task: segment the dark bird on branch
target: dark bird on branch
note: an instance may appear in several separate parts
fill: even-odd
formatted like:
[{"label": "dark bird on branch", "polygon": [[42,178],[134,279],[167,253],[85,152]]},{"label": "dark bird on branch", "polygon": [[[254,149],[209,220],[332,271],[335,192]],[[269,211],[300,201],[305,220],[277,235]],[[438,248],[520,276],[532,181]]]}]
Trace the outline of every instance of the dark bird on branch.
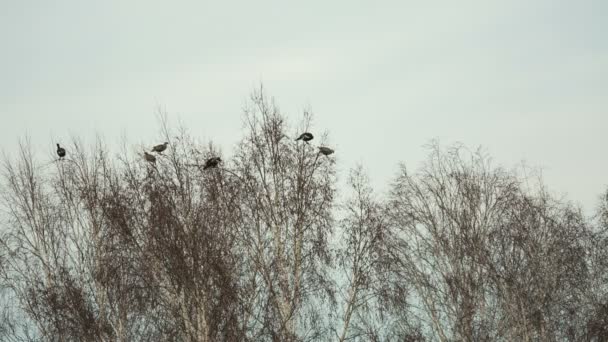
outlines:
[{"label": "dark bird on branch", "polygon": [[209,168],[213,168],[218,166],[218,164],[222,161],[220,157],[212,157],[207,160],[203,168],[203,170],[205,170]]},{"label": "dark bird on branch", "polygon": [[313,134],[309,133],[310,132],[306,132],[302,134],[296,139],[296,141],[301,140],[307,142],[313,139],[314,138]]},{"label": "dark bird on branch", "polygon": [[144,152],[144,156],[145,160],[149,162],[154,163],[156,162],[156,157],[154,155],[147,153],[149,152]]},{"label": "dark bird on branch", "polygon": [[153,147],[152,152],[156,152],[160,153],[166,150],[169,143],[167,142],[162,143],[164,144],[160,144]]},{"label": "dark bird on branch", "polygon": [[57,147],[57,151],[56,151],[58,156],[61,158],[65,157],[66,153],[66,150],[63,148],[59,146],[61,145],[57,144],[56,143]]},{"label": "dark bird on branch", "polygon": [[318,146],[319,152],[319,153],[324,154],[322,155],[328,156],[334,153],[334,150],[330,148],[321,146],[319,148]]}]

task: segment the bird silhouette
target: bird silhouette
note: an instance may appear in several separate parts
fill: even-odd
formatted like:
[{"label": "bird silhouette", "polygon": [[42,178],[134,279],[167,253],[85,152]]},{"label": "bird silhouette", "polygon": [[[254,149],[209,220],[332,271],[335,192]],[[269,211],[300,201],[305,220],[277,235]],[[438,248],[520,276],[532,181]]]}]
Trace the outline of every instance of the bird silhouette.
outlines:
[{"label": "bird silhouette", "polygon": [[205,163],[203,170],[205,170],[209,168],[213,168],[218,166],[218,164],[222,161],[220,157],[211,157],[213,158],[209,158]]},{"label": "bird silhouette", "polygon": [[334,153],[335,151],[333,149],[326,147],[320,146],[319,148],[318,146],[319,152],[319,153],[324,154],[322,155],[328,156]]},{"label": "bird silhouette", "polygon": [[61,145],[57,143],[57,154],[60,158],[64,158],[66,155],[66,150],[63,148],[59,146]]},{"label": "bird silhouette", "polygon": [[302,133],[295,141],[302,140],[306,142],[307,142],[313,139],[314,137],[312,133],[306,132],[304,133]]},{"label": "bird silhouette", "polygon": [[149,152],[144,152],[144,156],[145,160],[149,162],[154,163],[156,162],[156,157],[154,155],[147,153]]},{"label": "bird silhouette", "polygon": [[160,153],[166,150],[167,148],[168,142],[165,142],[162,144],[157,145],[152,148],[152,152],[156,152]]}]

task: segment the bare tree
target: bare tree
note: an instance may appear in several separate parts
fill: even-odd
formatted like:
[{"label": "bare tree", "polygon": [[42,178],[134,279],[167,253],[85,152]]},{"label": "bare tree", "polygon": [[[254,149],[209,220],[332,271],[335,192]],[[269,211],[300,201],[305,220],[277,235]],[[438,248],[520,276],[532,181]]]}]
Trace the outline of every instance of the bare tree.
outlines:
[{"label": "bare tree", "polygon": [[[330,289],[330,285],[326,278],[325,270],[330,260],[327,241],[332,229],[332,210],[334,194],[334,171],[331,159],[320,155],[310,144],[299,143],[288,137],[286,124],[277,107],[261,90],[252,96],[252,104],[245,112],[246,136],[237,149],[234,159],[234,172],[242,184],[241,195],[235,209],[241,220],[240,242],[245,253],[246,269],[242,280],[248,294],[246,323],[252,328],[252,340],[269,339],[278,341],[299,340],[316,340],[323,335],[320,313],[317,309]],[[310,123],[310,116],[306,114],[298,132],[308,130]]]},{"label": "bare tree", "polygon": [[9,261],[13,289],[42,337],[51,340],[183,340],[200,341],[221,339],[238,340],[240,327],[235,322],[239,310],[237,284],[234,271],[239,257],[232,253],[234,217],[227,213],[238,191],[218,174],[202,177],[199,171],[185,166],[190,160],[189,146],[182,145],[160,159],[156,166],[149,166],[142,158],[110,160],[100,143],[90,155],[76,141],[70,149],[70,157],[53,163],[54,173],[36,165],[28,148],[23,145],[18,163],[5,162],[6,190],[3,198],[11,216],[10,229],[4,243],[14,256]]},{"label": "bare tree", "polygon": [[388,241],[393,260],[410,283],[415,295],[416,308],[410,309],[411,314],[416,316],[430,338],[445,341],[454,339],[471,341],[518,340],[548,340],[578,338],[577,328],[568,322],[577,322],[577,303],[582,297],[589,280],[585,247],[589,239],[589,228],[579,210],[551,198],[542,188],[534,193],[524,188],[515,173],[492,167],[488,158],[479,152],[468,153],[458,146],[444,152],[438,145],[432,145],[429,160],[417,174],[411,175],[403,168],[393,187],[389,208],[392,224],[392,233]]},{"label": "bare tree", "polygon": [[587,247],[588,261],[588,265],[590,274],[587,295],[582,302],[581,305],[585,320],[582,335],[585,340],[594,341],[608,341],[608,335],[608,241],[608,190],[605,190],[600,201],[595,219],[595,226],[592,233],[592,239]]}]

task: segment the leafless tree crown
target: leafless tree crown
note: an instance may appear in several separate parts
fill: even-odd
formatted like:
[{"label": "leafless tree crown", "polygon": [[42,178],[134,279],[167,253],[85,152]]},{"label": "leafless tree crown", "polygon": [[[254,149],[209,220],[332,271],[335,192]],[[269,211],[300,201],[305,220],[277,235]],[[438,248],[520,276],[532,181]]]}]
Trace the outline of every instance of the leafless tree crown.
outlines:
[{"label": "leafless tree crown", "polygon": [[[59,161],[53,154],[45,161],[38,160],[26,140],[15,155],[5,158],[2,166],[0,248],[0,341],[532,341],[606,341],[608,337],[608,190],[601,200],[595,217],[585,217],[578,207],[552,196],[540,181],[493,165],[486,154],[456,146],[445,148],[431,143],[427,161],[413,173],[402,165],[387,194],[374,192],[363,166],[353,168],[347,176],[345,189],[338,189],[335,155],[321,155],[317,147],[327,143],[327,135],[317,134],[311,142],[295,141],[301,132],[314,131],[308,112],[296,126],[291,128],[277,106],[261,90],[254,92],[243,114],[244,135],[232,154],[225,157],[213,144],[201,145],[183,128],[173,132],[162,115],[160,141],[169,143],[152,164],[143,156],[154,144],[130,152],[127,146],[117,155],[100,142],[88,150],[78,139],[65,146],[69,153]],[[203,168],[211,156],[223,158],[215,168]]]}]

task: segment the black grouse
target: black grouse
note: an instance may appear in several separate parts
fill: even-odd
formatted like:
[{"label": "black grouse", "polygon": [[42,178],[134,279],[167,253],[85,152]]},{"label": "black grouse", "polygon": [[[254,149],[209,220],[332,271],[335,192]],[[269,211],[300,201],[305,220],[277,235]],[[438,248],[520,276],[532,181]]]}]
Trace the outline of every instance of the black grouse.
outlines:
[{"label": "black grouse", "polygon": [[326,156],[330,156],[329,155],[334,153],[334,150],[330,148],[321,146],[319,147],[318,148],[320,153]]},{"label": "black grouse", "polygon": [[61,145],[57,144],[56,143],[57,147],[57,151],[56,151],[58,156],[61,158],[65,157],[66,153],[66,150],[63,148],[59,146]]},{"label": "black grouse", "polygon": [[153,147],[152,152],[156,152],[160,153],[166,150],[169,143],[167,142],[162,143],[164,144],[160,144]]},{"label": "black grouse", "polygon": [[306,132],[302,134],[296,139],[296,141],[301,140],[307,142],[313,139],[314,138],[313,134],[309,133],[310,132]]},{"label": "black grouse", "polygon": [[156,157],[154,155],[147,153],[149,152],[144,152],[144,156],[145,160],[149,162],[154,163],[156,162]]},{"label": "black grouse", "polygon": [[219,166],[217,165],[221,162],[221,158],[219,157],[212,157],[207,160],[203,168],[203,170],[205,170],[209,168],[213,168]]}]

